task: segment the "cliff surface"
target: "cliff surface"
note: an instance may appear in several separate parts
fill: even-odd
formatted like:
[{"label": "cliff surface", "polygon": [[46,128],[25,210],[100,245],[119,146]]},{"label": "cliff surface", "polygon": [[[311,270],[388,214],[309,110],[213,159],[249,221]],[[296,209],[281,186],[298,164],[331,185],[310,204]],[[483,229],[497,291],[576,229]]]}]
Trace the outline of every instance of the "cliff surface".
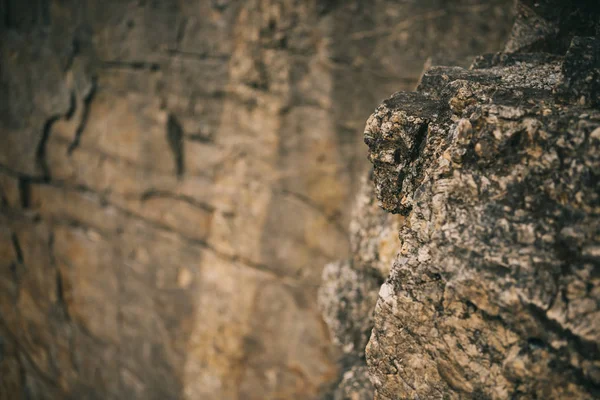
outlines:
[{"label": "cliff surface", "polygon": [[[504,52],[476,58],[471,68],[433,67],[425,72],[416,92],[398,92],[382,104],[366,122],[364,138],[374,170],[359,202],[355,219],[357,243],[370,243],[366,246],[353,246],[353,257],[349,263],[331,264],[325,269],[322,305],[331,331],[355,356],[337,392],[338,398],[371,399],[374,385],[376,399],[596,399],[600,397],[600,145],[600,11],[591,2],[519,2],[519,14]],[[398,232],[396,255],[388,275],[389,229]],[[374,216],[376,203],[395,216]],[[367,272],[386,279],[382,286],[366,278]],[[367,371],[360,357],[366,340]],[[373,315],[373,289],[377,286],[378,294]]]},{"label": "cliff surface", "polygon": [[437,53],[463,59],[468,55],[498,50],[508,33],[512,14],[512,0],[395,2],[397,1],[69,0],[1,0],[0,11],[0,399],[256,399],[317,398],[338,375],[337,357],[315,303],[323,264],[348,254],[348,210],[366,163],[360,132],[370,110],[392,90],[414,88],[426,58]]}]

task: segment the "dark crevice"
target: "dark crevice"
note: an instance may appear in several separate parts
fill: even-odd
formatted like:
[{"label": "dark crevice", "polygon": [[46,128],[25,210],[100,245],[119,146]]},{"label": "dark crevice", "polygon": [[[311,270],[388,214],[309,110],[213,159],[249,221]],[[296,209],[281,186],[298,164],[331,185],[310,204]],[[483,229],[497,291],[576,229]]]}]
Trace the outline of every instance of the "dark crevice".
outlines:
[{"label": "dark crevice", "polygon": [[394,162],[396,165],[401,163],[402,159],[402,155],[403,153],[402,148],[399,148],[394,151]]},{"label": "dark crevice", "polygon": [[65,318],[67,321],[71,320],[64,294],[65,292],[64,282],[61,271],[57,264],[55,255],[54,250],[54,246],[55,238],[53,233],[51,232],[48,239],[48,244],[49,254],[51,265],[55,268],[56,272],[56,287],[57,303]]},{"label": "dark crevice", "polygon": [[65,300],[64,293],[64,285],[63,281],[62,274],[58,268],[56,270],[56,284],[57,300],[58,304],[63,311],[66,320],[71,320],[67,304]]},{"label": "dark crevice", "polygon": [[542,349],[547,347],[546,343],[541,339],[539,338],[531,337],[527,339],[527,345],[529,349],[529,350],[533,350]]},{"label": "dark crevice", "polygon": [[11,239],[13,247],[17,261],[20,265],[24,263],[24,258],[21,246],[20,245],[17,235],[14,232],[11,236]]},{"label": "dark crevice", "polygon": [[508,162],[518,162],[522,156],[521,151],[523,148],[522,144],[524,137],[525,130],[520,130],[516,132],[509,138],[506,141],[503,145],[497,157],[498,159],[503,160],[504,164]]},{"label": "dark crevice", "polygon": [[[547,316],[545,310],[533,304],[523,304],[527,309],[544,328],[546,333],[554,333],[568,341],[571,346],[583,357],[590,360],[598,359],[600,354],[597,343],[583,339]],[[585,376],[581,369],[570,364],[555,360],[553,368],[570,374],[583,386],[591,390],[593,394],[600,395],[600,387],[595,383]],[[545,349],[552,353],[556,353],[552,348],[547,345],[547,340],[542,337],[530,337],[526,339],[526,346],[529,351],[540,349]],[[519,330],[506,321],[500,316],[492,315],[481,309],[475,310],[487,321],[495,321],[500,323],[500,324],[518,332]],[[476,309],[477,307],[473,304]]]},{"label": "dark crevice", "polygon": [[36,152],[36,166],[41,172],[44,179],[49,180],[50,178],[50,171],[47,163],[46,154],[46,145],[50,135],[52,127],[55,122],[61,118],[57,115],[50,118],[46,121],[43,127],[42,131],[42,135],[38,144]]},{"label": "dark crevice", "polygon": [[30,206],[30,194],[31,190],[30,189],[31,179],[27,177],[20,177],[18,180],[18,187],[20,202],[21,207],[24,209],[28,209]]},{"label": "dark crevice", "polygon": [[465,312],[464,317],[468,318],[471,315],[476,313],[480,309],[474,303],[469,300],[466,300],[465,303],[466,308]]},{"label": "dark crevice", "polygon": [[71,155],[74,150],[78,147],[81,139],[81,136],[86,126],[89,115],[90,106],[96,91],[96,80],[92,78],[90,90],[86,94],[83,99],[83,108],[80,121],[77,127],[73,141],[68,147],[67,152],[68,155]]},{"label": "dark crevice", "polygon": [[74,114],[76,110],[76,95],[74,91],[71,91],[70,96],[70,101],[69,108],[66,114],[65,113],[65,118],[66,120],[70,120]]},{"label": "dark crevice", "polygon": [[429,123],[428,121],[420,126],[416,135],[414,144],[412,147],[410,154],[410,161],[413,162],[417,160],[423,149],[426,143],[426,139],[428,131]]},{"label": "dark crevice", "polygon": [[[529,304],[529,310],[544,327],[549,332],[554,332],[560,337],[567,340],[583,358],[591,360],[599,359],[600,351],[598,344],[592,341],[588,341],[575,334],[569,329],[564,327],[559,323],[549,318],[544,310],[533,304]],[[590,389],[596,395],[600,395],[600,386],[585,376],[582,370],[567,364],[565,365],[555,365],[555,368],[562,370],[569,369],[578,382],[583,386]],[[538,341],[544,343],[542,339],[537,339]],[[544,348],[552,349],[548,347],[544,344]],[[556,363],[562,364],[559,359]]]},{"label": "dark crevice", "polygon": [[184,145],[184,133],[182,127],[173,114],[169,114],[166,132],[168,144],[173,154],[175,165],[175,171],[178,178],[180,178],[185,174]]},{"label": "dark crevice", "polygon": [[212,7],[220,12],[221,12],[225,11],[228,7],[230,2],[228,1],[230,0],[212,0],[211,3]]},{"label": "dark crevice", "polygon": [[168,55],[175,56],[179,56],[183,58],[194,59],[194,60],[203,61],[226,62],[230,60],[230,56],[225,54],[219,55],[210,54],[206,52],[200,52],[186,51],[175,49],[170,49],[165,51]]},{"label": "dark crevice", "polygon": [[137,71],[142,70],[148,70],[154,72],[159,71],[161,68],[159,63],[146,62],[140,61],[103,61],[99,64],[105,68],[128,69]]}]

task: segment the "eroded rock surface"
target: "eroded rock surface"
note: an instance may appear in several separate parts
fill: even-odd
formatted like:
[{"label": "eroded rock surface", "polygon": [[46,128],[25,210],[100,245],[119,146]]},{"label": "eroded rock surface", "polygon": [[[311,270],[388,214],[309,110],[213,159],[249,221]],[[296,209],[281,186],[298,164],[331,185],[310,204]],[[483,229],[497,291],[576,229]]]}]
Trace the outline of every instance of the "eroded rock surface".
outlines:
[{"label": "eroded rock surface", "polygon": [[512,19],[512,0],[445,2],[236,0],[1,0],[0,15],[0,399],[312,399],[320,397],[331,382],[341,379],[336,354],[317,308],[316,294],[324,264],[347,255],[349,210],[366,163],[360,132],[370,111],[388,92],[413,88],[429,55],[443,53],[459,57],[500,49]]},{"label": "eroded rock surface", "polygon": [[[600,168],[600,115],[597,86],[599,40],[595,37],[574,37],[566,22],[558,25],[570,39],[570,48],[562,55],[539,53],[496,54],[478,58],[470,70],[456,67],[436,67],[427,71],[415,93],[398,92],[382,104],[369,119],[364,133],[374,171],[374,189],[383,209],[404,216],[399,231],[399,253],[385,283],[381,286],[374,316],[374,326],[367,350],[367,360],[377,399],[597,399],[600,395],[600,198],[598,175]],[[542,32],[540,41],[563,39],[558,28]],[[522,41],[513,37],[512,46],[520,49]],[[537,14],[536,27],[544,16]]]}]

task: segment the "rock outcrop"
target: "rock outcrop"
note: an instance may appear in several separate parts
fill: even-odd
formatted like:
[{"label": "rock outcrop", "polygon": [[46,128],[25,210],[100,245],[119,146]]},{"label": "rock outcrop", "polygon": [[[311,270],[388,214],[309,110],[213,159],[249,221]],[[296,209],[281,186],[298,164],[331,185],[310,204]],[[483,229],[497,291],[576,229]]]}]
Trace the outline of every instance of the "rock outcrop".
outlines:
[{"label": "rock outcrop", "polygon": [[312,399],[320,397],[339,376],[338,358],[317,308],[316,296],[324,264],[348,254],[348,209],[367,164],[360,133],[369,112],[388,92],[415,87],[424,61],[435,53],[463,59],[466,55],[499,50],[512,24],[512,0],[402,2],[382,0],[325,1],[257,0],[1,0],[0,13],[0,399]]},{"label": "rock outcrop", "polygon": [[[360,213],[354,224],[364,228],[373,245],[353,246],[354,259],[376,253],[384,231],[398,224],[399,242],[389,276],[384,276],[386,267],[374,267],[387,280],[379,289],[374,315],[363,311],[363,305],[351,304],[356,299],[367,307],[373,303],[368,280],[355,281],[371,263],[331,264],[326,270],[339,274],[341,306],[351,324],[326,309],[327,321],[344,345],[362,343],[371,318],[374,326],[365,353],[376,399],[595,399],[600,397],[600,144],[599,80],[600,52],[598,7],[588,2],[520,2],[520,13],[504,53],[478,57],[469,69],[457,67],[432,67],[424,74],[416,92],[398,92],[384,102],[367,121],[364,137],[373,167],[373,191],[381,207],[398,218],[379,216],[377,221]],[[370,398],[357,390],[355,398]],[[346,379],[338,388],[346,391]]]}]

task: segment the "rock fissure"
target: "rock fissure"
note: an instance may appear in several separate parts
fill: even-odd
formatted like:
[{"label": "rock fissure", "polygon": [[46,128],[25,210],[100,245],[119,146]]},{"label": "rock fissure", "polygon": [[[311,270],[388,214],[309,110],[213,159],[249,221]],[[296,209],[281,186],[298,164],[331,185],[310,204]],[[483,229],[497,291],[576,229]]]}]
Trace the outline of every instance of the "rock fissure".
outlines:
[{"label": "rock fissure", "polygon": [[96,89],[96,80],[92,79],[89,87],[86,92],[83,93],[83,97],[81,99],[81,106],[82,110],[79,119],[79,121],[75,130],[73,141],[69,145],[67,149],[67,154],[70,155],[76,150],[80,143],[81,137],[85,129],[89,116],[89,112],[93,99]]}]

